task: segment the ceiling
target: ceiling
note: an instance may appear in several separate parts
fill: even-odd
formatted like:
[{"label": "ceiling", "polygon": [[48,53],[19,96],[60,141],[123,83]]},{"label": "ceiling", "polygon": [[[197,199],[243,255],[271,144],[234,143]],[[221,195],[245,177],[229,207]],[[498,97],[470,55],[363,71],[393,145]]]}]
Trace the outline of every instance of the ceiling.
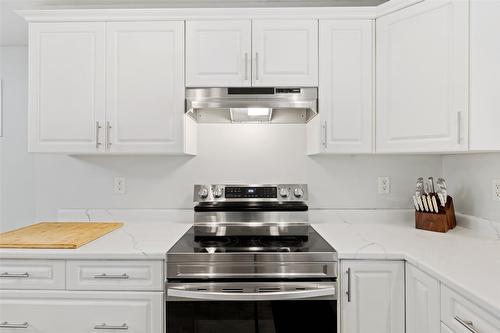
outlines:
[{"label": "ceiling", "polygon": [[291,6],[329,6],[333,7],[342,6],[372,6],[388,1],[386,0],[221,0],[110,0],[0,0],[0,46],[20,46],[27,45],[27,24],[22,18],[15,14],[14,10],[25,9],[48,8],[106,8],[157,7],[268,7]]}]

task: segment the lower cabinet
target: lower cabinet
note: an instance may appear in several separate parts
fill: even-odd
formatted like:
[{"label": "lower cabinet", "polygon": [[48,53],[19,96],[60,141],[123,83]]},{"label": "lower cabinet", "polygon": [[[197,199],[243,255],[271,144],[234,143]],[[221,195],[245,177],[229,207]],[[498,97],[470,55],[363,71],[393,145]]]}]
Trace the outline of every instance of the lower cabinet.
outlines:
[{"label": "lower cabinet", "polygon": [[406,264],[406,333],[438,333],[441,331],[440,316],[440,288],[439,281],[428,275],[410,264]]},{"label": "lower cabinet", "polygon": [[346,260],[341,262],[341,291],[339,297],[341,309],[341,333],[405,333],[405,301],[404,278],[404,261],[364,260]]},{"label": "lower cabinet", "polygon": [[0,291],[0,332],[7,333],[19,332],[22,327],[22,332],[53,333],[80,333],[96,331],[108,332],[115,331],[125,331],[129,333],[163,333],[163,292],[79,292],[57,291]]}]

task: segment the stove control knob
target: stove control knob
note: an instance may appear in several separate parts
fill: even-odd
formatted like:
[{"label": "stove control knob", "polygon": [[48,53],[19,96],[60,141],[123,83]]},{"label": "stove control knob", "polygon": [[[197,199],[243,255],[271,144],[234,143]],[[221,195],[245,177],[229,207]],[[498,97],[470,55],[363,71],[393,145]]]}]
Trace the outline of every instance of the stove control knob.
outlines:
[{"label": "stove control knob", "polygon": [[304,193],[302,189],[300,188],[295,188],[294,191],[294,195],[296,198],[300,198],[302,197]]},{"label": "stove control knob", "polygon": [[206,199],[208,197],[208,193],[209,193],[207,188],[201,188],[198,192],[198,196],[202,199]]},{"label": "stove control knob", "polygon": [[214,193],[214,197],[218,199],[222,197],[223,195],[223,188],[219,187],[217,187],[216,189],[215,187]]},{"label": "stove control knob", "polygon": [[281,188],[279,191],[280,196],[283,198],[284,198],[288,197],[289,193],[287,189],[285,188]]}]

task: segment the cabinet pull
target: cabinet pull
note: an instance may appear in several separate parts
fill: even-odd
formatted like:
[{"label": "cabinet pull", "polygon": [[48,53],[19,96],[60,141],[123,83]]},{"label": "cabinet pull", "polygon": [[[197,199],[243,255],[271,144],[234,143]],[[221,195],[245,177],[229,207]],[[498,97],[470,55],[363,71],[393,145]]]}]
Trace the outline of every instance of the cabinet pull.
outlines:
[{"label": "cabinet pull", "polygon": [[244,63],[245,67],[244,80],[247,81],[248,79],[248,52],[245,52],[244,57]]},{"label": "cabinet pull", "polygon": [[125,273],[121,274],[111,274],[101,273],[103,274],[99,274],[92,276],[96,279],[129,279],[129,275]]},{"label": "cabinet pull", "polygon": [[28,272],[22,273],[11,273],[5,272],[1,274],[0,273],[0,278],[29,278],[29,276],[30,276]]},{"label": "cabinet pull", "polygon": [[464,320],[458,316],[455,316],[454,319],[464,326],[467,329],[471,332],[474,333],[479,333],[473,326],[473,322],[471,321]]},{"label": "cabinet pull", "polygon": [[99,137],[100,131],[100,130],[102,127],[100,126],[100,122],[98,121],[96,121],[96,139],[95,137],[96,143],[96,148],[98,149],[101,144]]},{"label": "cabinet pull", "polygon": [[99,330],[128,330],[129,328],[127,324],[125,323],[121,325],[107,325],[106,323],[102,323],[102,324],[94,326],[94,329]]},{"label": "cabinet pull", "polygon": [[457,113],[457,143],[460,144],[461,142],[461,124],[462,118],[461,116],[462,112],[460,111],[458,112]]},{"label": "cabinet pull", "polygon": [[327,148],[328,144],[327,137],[328,139],[327,134],[327,123],[328,122],[324,121],[323,126],[323,145],[325,149]]},{"label": "cabinet pull", "polygon": [[348,302],[351,302],[351,270],[349,267],[346,272],[347,274],[347,292],[346,290],[347,298]]},{"label": "cabinet pull", "polygon": [[112,144],[111,139],[111,131],[112,127],[109,121],[107,121],[106,124],[106,145],[108,150],[110,148]]},{"label": "cabinet pull", "polygon": [[255,66],[256,80],[259,80],[259,54],[260,53],[256,52],[255,57]]},{"label": "cabinet pull", "polygon": [[0,328],[19,328],[24,329],[29,327],[29,323],[28,322],[20,323],[10,323],[6,321],[0,323]]}]

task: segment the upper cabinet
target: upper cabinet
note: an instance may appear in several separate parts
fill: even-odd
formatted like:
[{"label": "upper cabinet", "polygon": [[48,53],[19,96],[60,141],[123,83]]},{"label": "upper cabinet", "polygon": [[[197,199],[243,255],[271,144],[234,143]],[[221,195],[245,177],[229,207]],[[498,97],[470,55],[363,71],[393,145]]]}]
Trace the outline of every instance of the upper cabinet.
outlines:
[{"label": "upper cabinet", "polygon": [[197,87],[203,87],[210,86],[214,87],[239,86],[251,86],[251,59],[252,55],[251,46],[251,20],[241,20],[239,21],[186,21],[186,86]]},{"label": "upper cabinet", "polygon": [[195,146],[185,128],[191,120],[184,116],[184,23],[180,21],[153,22],[67,23],[30,23],[30,61],[29,150],[33,152],[56,152],[76,154],[85,153],[158,153],[162,154],[181,153],[194,153]]},{"label": "upper cabinet", "polygon": [[321,20],[319,32],[319,66],[320,70],[319,79],[319,116],[308,124],[308,139],[309,153],[372,153],[373,101],[373,20]]},{"label": "upper cabinet", "polygon": [[195,87],[265,86],[318,86],[318,24],[317,20],[241,20],[237,21],[186,21],[186,86]]},{"label": "upper cabinet", "polygon": [[500,82],[500,2],[488,0],[475,0],[470,2],[470,118],[470,149],[474,151],[500,151],[500,96],[499,92]]},{"label": "upper cabinet", "polygon": [[252,26],[253,75],[252,80],[254,86],[318,86],[318,20],[253,20]]},{"label": "upper cabinet", "polygon": [[456,0],[438,0],[421,2],[377,19],[377,97],[376,146],[377,152],[442,152],[465,151],[468,147],[468,1]]},{"label": "upper cabinet", "polygon": [[36,23],[30,24],[29,41],[29,150],[36,152],[96,152],[104,150],[103,140],[105,115],[105,23]]}]

